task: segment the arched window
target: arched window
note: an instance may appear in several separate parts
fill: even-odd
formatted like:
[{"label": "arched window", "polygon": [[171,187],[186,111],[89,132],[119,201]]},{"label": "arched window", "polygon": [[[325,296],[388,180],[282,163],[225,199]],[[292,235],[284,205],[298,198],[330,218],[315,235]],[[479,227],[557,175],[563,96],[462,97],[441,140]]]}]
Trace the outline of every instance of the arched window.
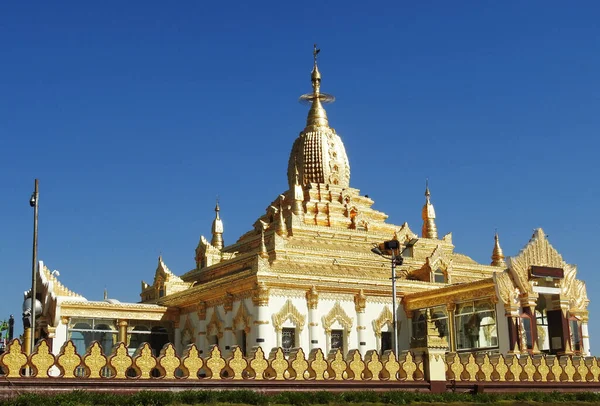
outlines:
[{"label": "arched window", "polygon": [[438,283],[446,283],[447,281],[445,273],[440,269],[438,268],[433,274],[433,282]]},{"label": "arched window", "polygon": [[525,345],[527,350],[533,350],[533,336],[532,323],[531,316],[525,313],[523,313],[520,318],[521,326],[519,330],[520,347]]},{"label": "arched window", "polygon": [[569,323],[570,337],[572,350],[576,353],[580,353],[582,350],[582,343],[581,322],[576,317],[572,316],[569,319]]},{"label": "arched window", "polygon": [[455,320],[456,346],[457,350],[471,350],[481,348],[493,348],[498,346],[498,342],[495,307],[488,298],[480,301],[461,303],[457,305]]}]

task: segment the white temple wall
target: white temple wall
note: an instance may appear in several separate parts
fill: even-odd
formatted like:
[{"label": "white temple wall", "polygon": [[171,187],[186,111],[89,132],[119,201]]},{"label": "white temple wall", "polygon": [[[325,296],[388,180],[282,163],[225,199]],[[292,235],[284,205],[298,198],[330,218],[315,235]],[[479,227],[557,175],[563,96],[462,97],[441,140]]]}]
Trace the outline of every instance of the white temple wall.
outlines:
[{"label": "white temple wall", "polygon": [[56,328],[55,332],[55,336],[52,342],[52,347],[51,352],[54,354],[59,354],[62,347],[67,340],[67,332],[68,326],[61,321]]}]

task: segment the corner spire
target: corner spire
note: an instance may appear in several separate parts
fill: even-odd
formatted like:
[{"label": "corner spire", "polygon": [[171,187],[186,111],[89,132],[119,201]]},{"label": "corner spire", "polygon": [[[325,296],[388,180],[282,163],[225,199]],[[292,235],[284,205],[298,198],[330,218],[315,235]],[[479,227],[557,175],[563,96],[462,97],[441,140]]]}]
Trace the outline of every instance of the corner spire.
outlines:
[{"label": "corner spire", "polygon": [[211,245],[218,249],[222,249],[224,245],[222,236],[224,230],[222,221],[219,215],[220,210],[218,198],[217,199],[215,210],[216,214],[212,224],[212,236]]},{"label": "corner spire", "polygon": [[491,258],[492,260],[491,265],[493,266],[506,267],[505,257],[499,243],[499,237],[497,231],[495,233],[494,240],[495,240],[493,252]]},{"label": "corner spire", "polygon": [[437,239],[438,237],[437,228],[435,222],[436,215],[434,207],[431,203],[430,198],[431,194],[428,185],[428,178],[426,181],[426,189],[425,193],[426,201],[425,205],[423,206],[422,213],[423,224],[422,229],[422,238],[428,238]]},{"label": "corner spire", "polygon": [[308,114],[306,127],[329,127],[327,115],[325,110],[322,104],[326,103],[330,103],[334,101],[335,97],[329,94],[321,93],[320,89],[321,81],[321,75],[318,68],[317,55],[321,52],[314,43],[313,55],[314,61],[313,69],[311,73],[311,79],[313,92],[309,94],[305,94],[300,97],[301,102],[302,101],[311,103],[311,107]]}]

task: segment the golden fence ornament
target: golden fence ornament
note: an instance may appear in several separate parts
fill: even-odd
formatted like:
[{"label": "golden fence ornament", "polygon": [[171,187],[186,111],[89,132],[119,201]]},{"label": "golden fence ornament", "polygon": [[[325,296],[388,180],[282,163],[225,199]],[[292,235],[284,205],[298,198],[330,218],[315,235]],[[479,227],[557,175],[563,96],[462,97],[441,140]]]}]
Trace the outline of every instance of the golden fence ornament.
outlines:
[{"label": "golden fence ornament", "polygon": [[248,365],[248,362],[244,359],[242,351],[239,346],[233,346],[232,356],[228,358],[228,364],[233,373],[232,380],[240,380],[244,379],[244,372]]},{"label": "golden fence ornament", "polygon": [[519,359],[515,356],[513,354],[511,364],[509,368],[509,370],[512,375],[512,381],[519,381],[521,372],[522,372],[522,367],[519,362]]},{"label": "golden fence ornament", "polygon": [[384,353],[382,359],[383,363],[383,367],[387,376],[388,380],[392,381],[396,381],[399,379],[398,374],[400,369],[400,365],[396,358],[394,351],[389,350]]},{"label": "golden fence ornament", "polygon": [[156,360],[152,354],[152,350],[148,343],[144,343],[138,356],[134,357],[134,364],[136,369],[140,375],[140,379],[150,379],[152,370],[156,367]]},{"label": "golden fence ornament", "polygon": [[592,375],[592,382],[599,382],[600,366],[598,363],[598,359],[594,357],[591,362],[590,371]]},{"label": "golden fence ornament", "polygon": [[106,358],[99,343],[96,341],[94,341],[88,350],[87,354],[83,357],[83,364],[85,365],[87,373],[89,378],[96,379],[101,378],[101,372],[103,367],[106,366],[107,362]]},{"label": "golden fence ornament", "polygon": [[550,370],[549,366],[548,366],[546,357],[541,357],[540,360],[537,370],[540,375],[540,380],[543,382],[547,382],[549,378],[549,374]]},{"label": "golden fence ornament", "polygon": [[176,370],[180,367],[181,363],[180,359],[176,355],[175,347],[169,342],[161,351],[159,357],[157,361],[159,370],[160,370],[161,374],[164,379],[175,379]]},{"label": "golden fence ornament", "polygon": [[362,359],[359,351],[356,349],[348,352],[347,363],[349,364],[349,368],[352,372],[352,380],[363,380],[363,372],[365,369],[365,364]]},{"label": "golden fence ornament", "polygon": [[560,365],[558,357],[554,358],[553,363],[551,370],[553,375],[553,381],[556,382],[561,382],[563,379],[562,374],[563,376],[563,370],[561,366]]},{"label": "golden fence ornament", "polygon": [[327,371],[329,366],[327,362],[321,349],[312,349],[309,355],[309,360],[308,360],[310,367],[314,373],[314,379],[318,381],[327,379]]},{"label": "golden fence ornament", "polygon": [[253,354],[252,360],[250,362],[250,368],[255,372],[254,379],[257,380],[261,380],[265,379],[265,372],[269,366],[263,351],[261,347],[255,347]]},{"label": "golden fence ornament", "polygon": [[481,381],[486,381],[491,382],[492,380],[492,374],[494,370],[494,368],[490,361],[490,358],[488,354],[485,354],[483,358],[483,362],[480,367],[483,376],[482,377]]},{"label": "golden fence ornament", "polygon": [[293,379],[298,380],[305,380],[305,374],[308,370],[309,365],[305,358],[305,355],[302,348],[295,348],[290,354],[289,363],[294,373]]},{"label": "golden fence ornament", "polygon": [[467,365],[466,363],[465,369],[469,375],[468,380],[472,382],[476,381],[478,370],[479,372],[479,367],[476,362],[473,354],[470,354],[468,358]]},{"label": "golden fence ornament", "polygon": [[199,352],[195,344],[191,344],[186,350],[183,356],[181,364],[183,373],[187,379],[198,379],[198,373],[204,365],[203,359],[199,356]]},{"label": "golden fence ornament", "polygon": [[574,380],[574,375],[576,371],[574,365],[573,367],[572,357],[567,357],[566,364],[563,369],[565,373],[567,378],[567,382],[573,382]]},{"label": "golden fence ornament", "polygon": [[379,358],[377,351],[373,350],[368,350],[365,356],[365,361],[369,375],[366,379],[376,380],[380,380],[380,374],[383,369],[383,365]]},{"label": "golden fence ornament", "polygon": [[226,365],[226,361],[222,358],[220,350],[218,346],[213,345],[210,354],[209,358],[205,362],[206,367],[211,371],[211,375],[210,379],[216,380],[221,378],[221,372]]},{"label": "golden fence ornament", "polygon": [[334,373],[334,380],[344,380],[347,375],[346,371],[347,365],[343,358],[343,356],[340,349],[337,349],[334,354],[330,353],[329,358],[330,358],[329,363],[331,368]]},{"label": "golden fence ornament", "polygon": [[32,366],[35,377],[40,378],[47,378],[49,377],[48,373],[50,369],[55,363],[55,357],[51,353],[47,342],[44,340],[38,343],[35,348],[34,352],[30,358],[30,365]]},{"label": "golden fence ornament", "polygon": [[587,377],[588,377],[589,370],[587,365],[585,363],[584,357],[579,359],[579,364],[577,368],[577,372],[579,375],[579,381],[582,382],[586,382],[588,381]]},{"label": "golden fence ornament", "polygon": [[407,352],[405,358],[405,359],[401,366],[406,376],[405,380],[408,381],[414,381],[414,374],[417,369],[417,364],[413,361],[413,357],[411,352]]},{"label": "golden fence ornament", "polygon": [[27,357],[23,351],[20,341],[17,339],[13,339],[8,346],[8,351],[0,356],[0,366],[4,366],[8,372],[7,371],[6,378],[17,378],[21,376],[21,369],[27,365]]},{"label": "golden fence ornament", "polygon": [[76,349],[74,345],[71,341],[67,341],[62,347],[57,360],[58,367],[61,372],[61,376],[64,378],[76,378],[75,371],[78,366],[83,362],[81,356],[76,353]]},{"label": "golden fence ornament", "polygon": [[282,348],[274,348],[271,352],[269,356],[269,361],[270,366],[275,373],[275,380],[285,380],[286,378],[285,373],[289,367],[289,363],[285,358]]},{"label": "golden fence ornament", "polygon": [[108,363],[115,373],[114,378],[119,379],[127,379],[127,371],[133,364],[133,360],[128,354],[128,350],[124,343],[119,343],[119,345],[113,349],[113,354],[108,358]]},{"label": "golden fence ornament", "polygon": [[506,377],[509,370],[509,368],[506,362],[505,356],[501,354],[498,358],[497,364],[495,365],[495,369],[498,374],[500,383],[501,382],[507,381]]},{"label": "golden fence ornament", "polygon": [[464,369],[464,367],[460,359],[459,355],[455,352],[450,368],[451,373],[452,371],[453,379],[456,381],[461,381],[462,377],[462,373]]},{"label": "golden fence ornament", "polygon": [[[523,370],[526,376],[526,380],[530,382],[534,382],[534,375],[537,369],[533,364],[533,360],[531,356],[529,354],[526,358],[525,366],[524,364],[523,369]],[[519,379],[522,380],[524,379]]]}]

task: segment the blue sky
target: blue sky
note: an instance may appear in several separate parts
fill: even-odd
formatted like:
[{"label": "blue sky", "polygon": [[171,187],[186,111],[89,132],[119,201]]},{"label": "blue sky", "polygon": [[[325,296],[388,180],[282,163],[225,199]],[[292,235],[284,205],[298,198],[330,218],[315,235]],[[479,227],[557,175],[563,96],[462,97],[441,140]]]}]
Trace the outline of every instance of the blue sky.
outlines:
[{"label": "blue sky", "polygon": [[565,2],[422,1],[418,2],[297,2],[101,2],[72,2],[6,2],[0,5],[0,231],[2,297],[0,319],[20,314],[22,292],[30,286],[32,214],[28,201],[36,177],[40,179],[39,257],[72,289],[93,300],[101,299],[106,287],[110,296],[125,301],[139,301],[140,280],[151,281],[160,252],[171,270],[180,275],[194,267],[194,250],[201,234],[209,235],[216,195],[220,197],[226,244],[238,239],[286,186],[287,162],[292,143],[304,126],[307,108],[297,102],[298,95],[309,92],[313,42],[319,43],[323,91],[336,95],[337,102],[327,107],[330,123],[344,140],[351,166],[351,184],[375,200],[375,208],[390,214],[390,221],[420,230],[425,178],[429,178],[440,234],[452,232],[456,250],[484,263],[489,262],[496,227],[506,255],[515,255],[527,242],[534,228],[542,226],[567,262],[578,264],[580,277],[586,281],[590,298],[592,351],[600,330],[594,293],[600,287],[595,258],[599,192],[597,159],[600,98],[600,4],[590,1],[567,7]]}]

